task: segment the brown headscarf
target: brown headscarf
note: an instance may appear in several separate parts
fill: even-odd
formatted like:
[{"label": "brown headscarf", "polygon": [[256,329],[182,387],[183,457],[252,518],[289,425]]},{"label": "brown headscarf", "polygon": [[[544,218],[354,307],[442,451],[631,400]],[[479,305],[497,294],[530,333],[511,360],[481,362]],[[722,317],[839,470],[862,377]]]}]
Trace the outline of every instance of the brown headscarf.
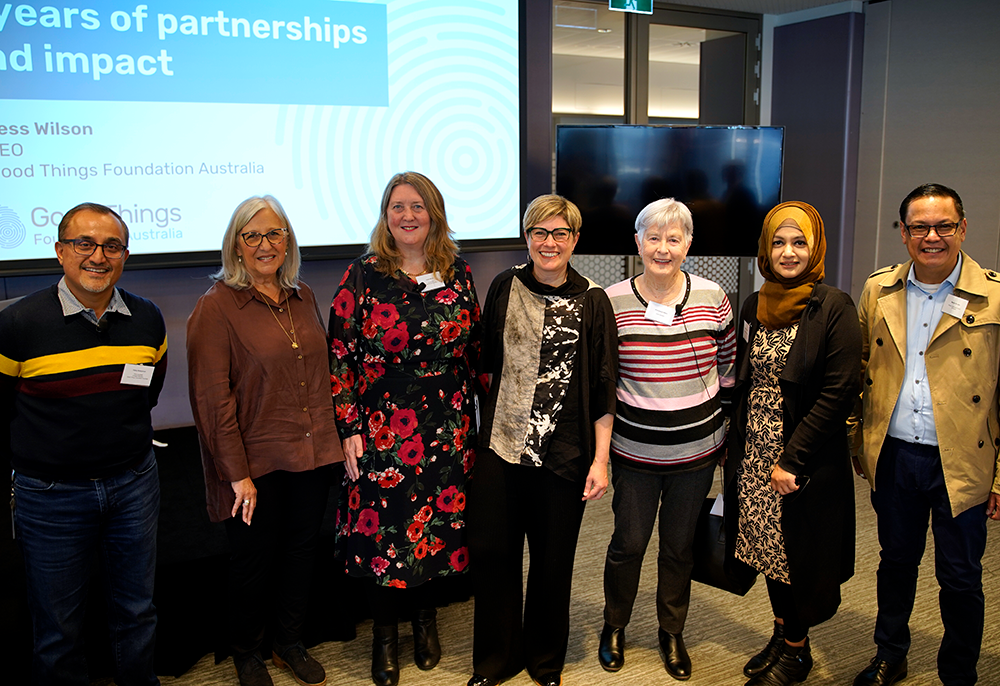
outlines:
[{"label": "brown headscarf", "polygon": [[[791,201],[777,205],[765,217],[758,248],[758,267],[766,282],[760,290],[757,308],[757,318],[764,327],[770,330],[788,327],[799,320],[812,294],[815,284],[823,280],[825,273],[824,265],[826,244],[823,221],[815,208],[805,202]],[[771,265],[771,247],[776,231],[783,226],[794,226],[804,233],[810,252],[806,268],[797,278],[789,279],[775,274]]]}]

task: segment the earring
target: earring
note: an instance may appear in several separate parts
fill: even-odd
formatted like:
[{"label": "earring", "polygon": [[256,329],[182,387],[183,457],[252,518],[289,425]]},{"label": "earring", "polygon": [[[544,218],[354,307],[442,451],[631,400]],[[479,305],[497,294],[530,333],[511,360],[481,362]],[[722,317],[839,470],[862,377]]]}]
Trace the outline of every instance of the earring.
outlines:
[{"label": "earring", "polygon": [[238,255],[238,262],[242,263],[242,259],[241,255]]}]

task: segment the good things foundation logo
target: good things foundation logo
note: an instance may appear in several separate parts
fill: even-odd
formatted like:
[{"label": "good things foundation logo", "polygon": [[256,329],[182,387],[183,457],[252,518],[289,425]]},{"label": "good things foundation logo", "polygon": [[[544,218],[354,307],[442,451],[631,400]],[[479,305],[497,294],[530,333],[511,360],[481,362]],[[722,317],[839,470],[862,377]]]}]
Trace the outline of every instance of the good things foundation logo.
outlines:
[{"label": "good things foundation logo", "polygon": [[19,247],[24,241],[26,236],[26,230],[24,225],[20,218],[13,209],[0,205],[0,249],[11,249]]}]

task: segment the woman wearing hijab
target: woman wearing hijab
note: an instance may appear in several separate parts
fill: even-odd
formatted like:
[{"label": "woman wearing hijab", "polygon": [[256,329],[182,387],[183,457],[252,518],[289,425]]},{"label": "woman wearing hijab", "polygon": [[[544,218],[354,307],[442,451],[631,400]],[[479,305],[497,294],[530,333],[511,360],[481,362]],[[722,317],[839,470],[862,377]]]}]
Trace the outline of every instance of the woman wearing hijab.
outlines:
[{"label": "woman wearing hijab", "polygon": [[803,202],[785,202],[767,214],[759,242],[758,265],[766,284],[743,304],[738,327],[736,382],[728,461],[726,465],[726,513],[730,563],[737,569],[763,572],[775,618],[773,635],[765,647],[746,664],[747,686],[781,686],[805,680],[813,664],[807,630],[833,617],[840,603],[840,585],[853,575],[855,530],[853,477],[845,421],[859,392],[861,341],[857,312],[849,295],[823,283],[825,246],[823,222],[815,208]]}]

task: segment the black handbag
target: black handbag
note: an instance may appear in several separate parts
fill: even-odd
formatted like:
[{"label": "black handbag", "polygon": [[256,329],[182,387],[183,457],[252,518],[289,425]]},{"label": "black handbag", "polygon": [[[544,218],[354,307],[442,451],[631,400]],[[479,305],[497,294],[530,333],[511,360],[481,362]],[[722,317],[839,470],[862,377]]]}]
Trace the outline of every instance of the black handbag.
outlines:
[{"label": "black handbag", "polygon": [[703,502],[696,526],[693,547],[694,564],[691,580],[704,584],[741,596],[745,595],[755,583],[757,572],[748,566],[736,560],[730,560],[731,571],[727,572],[726,565],[726,534],[723,515],[711,514],[716,501],[716,497],[709,497]]}]

